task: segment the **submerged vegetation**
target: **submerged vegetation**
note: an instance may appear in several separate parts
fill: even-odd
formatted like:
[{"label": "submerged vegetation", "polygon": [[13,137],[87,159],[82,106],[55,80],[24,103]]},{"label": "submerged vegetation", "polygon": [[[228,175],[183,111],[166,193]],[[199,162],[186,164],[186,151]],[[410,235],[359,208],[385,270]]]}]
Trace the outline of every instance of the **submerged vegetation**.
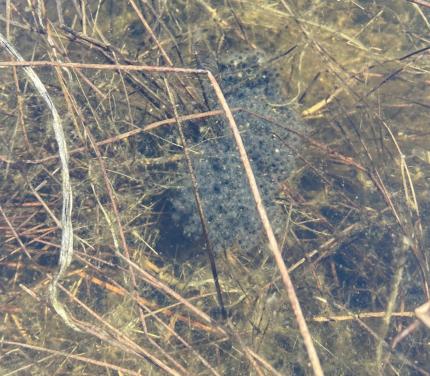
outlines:
[{"label": "submerged vegetation", "polygon": [[[430,311],[429,302],[429,131],[429,5],[424,1],[320,1],[258,0],[80,1],[41,0],[1,2],[0,99],[0,319],[0,374],[212,375],[319,375],[319,361],[326,375],[430,375]],[[254,205],[255,195],[248,187],[248,174],[231,131],[226,104],[236,120],[276,238],[275,247]],[[310,335],[305,330],[281,264],[287,265]],[[67,238],[67,195],[74,197],[70,216],[74,234]],[[226,100],[216,90],[219,83]],[[318,357],[312,357],[312,344]]]}]

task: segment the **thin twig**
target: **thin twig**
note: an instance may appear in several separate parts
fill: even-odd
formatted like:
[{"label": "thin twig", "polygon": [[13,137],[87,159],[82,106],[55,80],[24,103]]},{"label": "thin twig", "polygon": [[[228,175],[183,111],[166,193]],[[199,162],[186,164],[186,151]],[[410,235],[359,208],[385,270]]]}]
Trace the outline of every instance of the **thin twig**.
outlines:
[{"label": "thin twig", "polygon": [[224,306],[220,283],[219,282],[217,269],[214,254],[212,243],[210,239],[207,221],[203,210],[202,201],[198,189],[197,181],[189,152],[189,151],[183,130],[182,124],[179,118],[176,105],[172,91],[171,91],[167,80],[165,78],[165,83],[172,105],[176,120],[184,154],[191,180],[193,193],[203,231],[203,235],[206,243],[206,250],[209,260],[218,300],[222,316],[224,320],[227,318],[227,313]]},{"label": "thin twig", "polygon": [[[155,73],[183,73],[206,74],[212,86],[220,104],[224,111],[226,116],[240,155],[257,210],[267,237],[269,242],[269,246],[282,277],[284,285],[300,330],[305,346],[315,374],[318,376],[323,375],[323,371],[299,302],[292,281],[290,277],[265,209],[244,145],[235,121],[232,112],[227,103],[220,87],[214,76],[210,71],[198,69],[137,65],[132,66],[128,65],[114,64],[116,65],[102,64],[62,63],[47,61],[34,61],[32,62],[21,61],[17,62],[0,62],[0,66],[54,66],[72,68],[84,68],[108,70],[122,69],[130,71],[145,71]],[[146,278],[150,279],[154,286],[159,286],[159,281],[154,281],[154,278],[139,268],[140,273],[146,274]],[[168,287],[169,294],[175,297],[180,296]],[[120,254],[121,257],[134,266],[130,259]],[[187,304],[195,313],[195,307],[191,308],[188,302],[183,304]],[[213,321],[206,315],[205,315],[208,322]],[[167,285],[162,288],[166,289]],[[187,301],[181,297],[185,302]]]},{"label": "thin twig", "polygon": [[269,247],[275,259],[275,261],[282,277],[285,288],[302,336],[315,375],[320,376],[324,374],[305,319],[291,279],[288,270],[282,257],[282,254],[267,215],[257,183],[238,128],[230,108],[227,103],[220,87],[212,73],[208,71],[207,74],[217,97],[224,110],[229,125],[234,137],[253,197],[260,219],[269,242]]}]

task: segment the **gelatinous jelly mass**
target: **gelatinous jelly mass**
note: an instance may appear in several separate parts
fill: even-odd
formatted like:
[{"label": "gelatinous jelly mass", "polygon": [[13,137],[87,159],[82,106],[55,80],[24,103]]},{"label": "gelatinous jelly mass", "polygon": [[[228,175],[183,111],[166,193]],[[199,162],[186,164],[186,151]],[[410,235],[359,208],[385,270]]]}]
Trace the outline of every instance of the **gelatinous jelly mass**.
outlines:
[{"label": "gelatinous jelly mass", "polygon": [[[241,108],[247,111],[236,111],[234,115],[236,120],[270,219],[276,233],[280,233],[285,224],[286,211],[277,200],[281,183],[287,179],[295,164],[293,152],[286,145],[298,146],[299,139],[292,135],[285,127],[303,131],[302,123],[288,105],[280,106],[273,106],[273,102],[279,104],[282,100],[278,89],[280,85],[272,71],[262,68],[263,57],[252,56],[244,58],[233,59],[220,66],[220,82],[230,108]],[[199,135],[190,142],[192,161],[209,229],[209,237],[216,251],[235,244],[248,248],[255,246],[262,238],[261,224],[258,217],[239,155],[228,125],[225,120],[219,118],[209,120],[200,125]],[[170,194],[170,215],[173,227],[181,232],[181,236],[174,235],[174,248],[179,249],[178,240],[182,237],[185,243],[202,241],[202,228],[197,211],[189,177],[186,175],[181,188]],[[220,107],[210,93],[211,89],[208,86],[207,91],[212,109]],[[278,124],[256,117],[251,111],[275,120]]]}]

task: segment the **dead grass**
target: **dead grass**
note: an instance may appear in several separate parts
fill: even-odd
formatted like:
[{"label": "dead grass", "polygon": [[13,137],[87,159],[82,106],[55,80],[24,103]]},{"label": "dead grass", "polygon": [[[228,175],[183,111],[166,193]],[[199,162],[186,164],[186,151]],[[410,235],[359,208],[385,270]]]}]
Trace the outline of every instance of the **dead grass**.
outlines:
[{"label": "dead grass", "polygon": [[[1,181],[0,256],[1,373],[5,375],[63,373],[80,375],[91,374],[259,374],[428,374],[428,336],[428,222],[427,94],[429,65],[426,32],[429,28],[424,2],[392,1],[389,5],[340,2],[228,1],[223,7],[207,0],[192,2],[81,2],[67,8],[58,1],[40,1],[31,5],[6,1],[0,19],[5,27],[5,44],[14,47],[24,60],[0,50]],[[202,244],[190,244],[190,257],[168,255],[157,246],[166,234],[160,220],[164,195],[180,186],[184,176],[194,176],[185,133],[189,125],[201,127],[225,115],[238,148],[262,224],[261,244],[246,250],[234,243],[222,253],[210,254],[211,262],[200,255]],[[257,53],[263,56],[258,72],[272,71],[280,94],[273,108],[289,107],[302,115],[307,132],[290,131],[299,142],[285,142],[298,164],[278,190],[277,203],[287,215],[282,237],[273,234],[234,116],[244,111],[253,119],[271,124],[280,123],[269,114],[230,107],[222,92],[227,89],[215,69],[230,55]],[[209,108],[203,80],[209,82],[218,100],[218,108]],[[53,107],[33,88],[28,71],[40,80]],[[73,210],[61,218],[68,195],[73,191]],[[58,115],[55,133],[52,127],[52,107]],[[194,194],[199,201],[199,181],[194,181]],[[220,305],[225,307],[228,317],[220,315]],[[65,136],[59,138],[59,124]],[[64,141],[68,148],[57,148]]]}]

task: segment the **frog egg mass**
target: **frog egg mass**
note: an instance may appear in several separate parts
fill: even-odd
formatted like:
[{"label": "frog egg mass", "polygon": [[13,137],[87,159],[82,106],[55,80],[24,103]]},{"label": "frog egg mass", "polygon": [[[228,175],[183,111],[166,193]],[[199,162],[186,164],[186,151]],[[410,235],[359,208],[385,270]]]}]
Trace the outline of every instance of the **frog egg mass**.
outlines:
[{"label": "frog egg mass", "polygon": [[[286,105],[277,107],[270,104],[280,102],[278,85],[273,74],[266,71],[256,71],[255,66],[259,64],[258,58],[250,58],[222,65],[220,69],[221,85],[230,108],[239,109],[233,112],[239,129],[270,220],[276,234],[280,234],[285,227],[287,212],[278,198],[281,185],[288,177],[295,164],[295,159],[289,145],[298,146],[299,139],[288,130],[303,131],[303,125],[295,113]],[[228,124],[223,117],[213,117],[200,122],[198,134],[187,138],[192,163],[208,227],[210,241],[214,249],[218,251],[236,245],[249,249],[265,241],[259,219],[239,154]],[[191,247],[191,244],[204,246],[203,232],[194,197],[189,174],[183,162],[184,173],[178,188],[169,192],[162,219],[162,240],[159,245],[162,252],[187,252],[181,248]],[[221,107],[211,95],[211,109]],[[212,90],[208,86],[207,93]]]}]

